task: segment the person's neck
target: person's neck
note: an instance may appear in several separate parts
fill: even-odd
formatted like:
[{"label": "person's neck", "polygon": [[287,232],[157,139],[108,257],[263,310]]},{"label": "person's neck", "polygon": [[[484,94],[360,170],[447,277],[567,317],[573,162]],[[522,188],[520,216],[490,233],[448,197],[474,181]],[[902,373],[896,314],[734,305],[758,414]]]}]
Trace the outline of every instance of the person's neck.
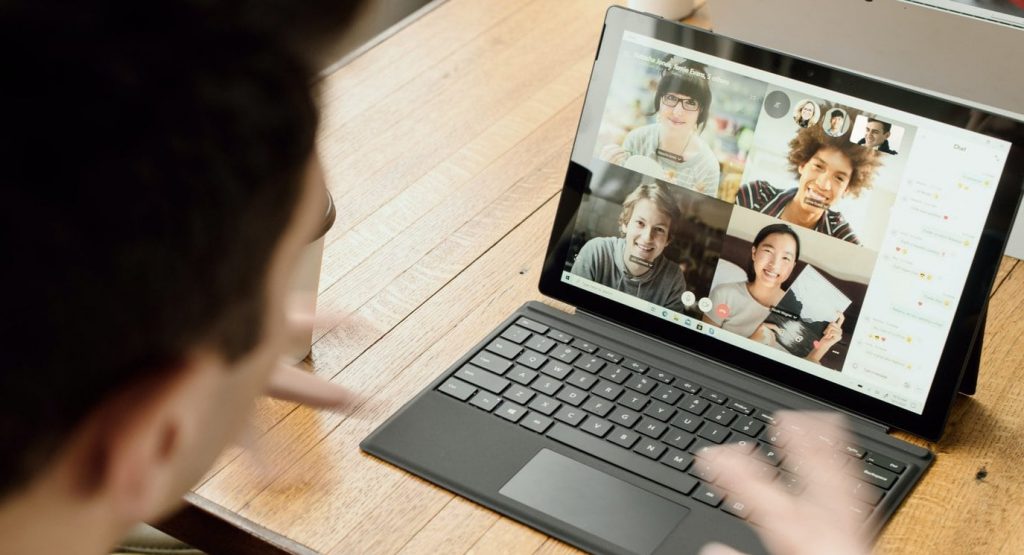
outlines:
[{"label": "person's neck", "polygon": [[802,227],[811,229],[815,228],[818,222],[824,213],[825,209],[810,210],[806,209],[798,204],[795,199],[788,203],[780,216],[780,219]]},{"label": "person's neck", "polygon": [[777,304],[781,289],[774,287],[768,287],[756,281],[747,283],[747,289],[753,299],[765,307],[770,308]]},{"label": "person's neck", "polygon": [[688,128],[683,130],[677,131],[666,130],[663,126],[659,132],[659,143],[658,148],[677,155],[683,156],[694,131]]},{"label": "person's neck", "polygon": [[63,555],[96,555],[109,553],[112,548],[128,531],[129,527],[116,525],[112,521],[109,510],[97,503],[81,503],[79,499],[66,497],[71,484],[52,483],[45,475],[42,480],[37,480],[25,490],[15,492],[0,502],[0,553],[59,553]]}]

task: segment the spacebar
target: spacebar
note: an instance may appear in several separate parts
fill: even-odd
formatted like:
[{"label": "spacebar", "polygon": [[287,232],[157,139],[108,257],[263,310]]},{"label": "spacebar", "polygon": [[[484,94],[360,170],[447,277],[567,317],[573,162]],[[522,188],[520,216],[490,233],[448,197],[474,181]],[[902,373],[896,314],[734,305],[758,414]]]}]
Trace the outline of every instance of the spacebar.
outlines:
[{"label": "spacebar", "polygon": [[556,423],[546,435],[550,438],[645,478],[677,491],[685,495],[689,494],[698,483],[694,478],[663,465],[643,459],[640,456],[560,423]]}]

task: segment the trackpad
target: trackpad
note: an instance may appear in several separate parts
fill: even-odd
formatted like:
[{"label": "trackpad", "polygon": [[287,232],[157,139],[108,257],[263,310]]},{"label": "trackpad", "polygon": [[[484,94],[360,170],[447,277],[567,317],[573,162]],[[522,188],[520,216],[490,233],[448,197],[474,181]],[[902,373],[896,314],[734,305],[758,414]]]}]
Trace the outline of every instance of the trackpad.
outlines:
[{"label": "trackpad", "polygon": [[604,539],[628,551],[645,554],[653,552],[688,512],[687,508],[547,449],[543,449],[498,491],[503,495]]}]

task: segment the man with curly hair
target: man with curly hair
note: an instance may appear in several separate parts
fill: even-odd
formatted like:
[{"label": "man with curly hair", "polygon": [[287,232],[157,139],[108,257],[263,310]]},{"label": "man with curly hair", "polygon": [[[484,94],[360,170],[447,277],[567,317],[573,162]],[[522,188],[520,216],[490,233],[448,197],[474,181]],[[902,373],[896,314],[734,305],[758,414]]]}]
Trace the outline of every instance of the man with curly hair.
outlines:
[{"label": "man with curly hair", "polygon": [[829,137],[820,126],[811,126],[800,130],[789,144],[790,150],[787,158],[790,169],[798,179],[797,187],[778,188],[763,180],[753,181],[740,187],[735,204],[778,218],[784,221],[859,245],[858,237],[841,213],[830,208],[843,197],[856,198],[863,191],[871,188],[874,175],[881,162],[876,151],[864,148],[843,137]]}]

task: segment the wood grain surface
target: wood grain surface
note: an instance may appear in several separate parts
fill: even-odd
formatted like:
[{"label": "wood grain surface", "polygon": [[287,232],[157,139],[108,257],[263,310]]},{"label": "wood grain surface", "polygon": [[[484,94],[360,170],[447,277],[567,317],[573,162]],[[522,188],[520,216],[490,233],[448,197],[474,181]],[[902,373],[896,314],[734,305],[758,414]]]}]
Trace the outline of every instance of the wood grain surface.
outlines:
[{"label": "wood grain surface", "polygon": [[[337,223],[327,237],[318,310],[330,322],[316,331],[310,370],[363,394],[357,409],[348,415],[317,411],[274,400],[261,400],[245,448],[230,448],[193,492],[204,500],[313,550],[331,553],[570,553],[574,549],[366,455],[357,448],[362,439],[524,301],[536,299],[539,273],[607,2],[603,0],[450,0],[328,77],[322,82],[323,121],[318,145],[339,212]],[[1024,442],[1024,392],[1017,379],[1024,355],[1024,269],[1008,257],[1002,261],[991,304],[977,396],[958,400],[944,440],[927,446],[938,453],[937,462],[881,535],[877,551],[893,553],[1019,553],[1024,551]]]}]

